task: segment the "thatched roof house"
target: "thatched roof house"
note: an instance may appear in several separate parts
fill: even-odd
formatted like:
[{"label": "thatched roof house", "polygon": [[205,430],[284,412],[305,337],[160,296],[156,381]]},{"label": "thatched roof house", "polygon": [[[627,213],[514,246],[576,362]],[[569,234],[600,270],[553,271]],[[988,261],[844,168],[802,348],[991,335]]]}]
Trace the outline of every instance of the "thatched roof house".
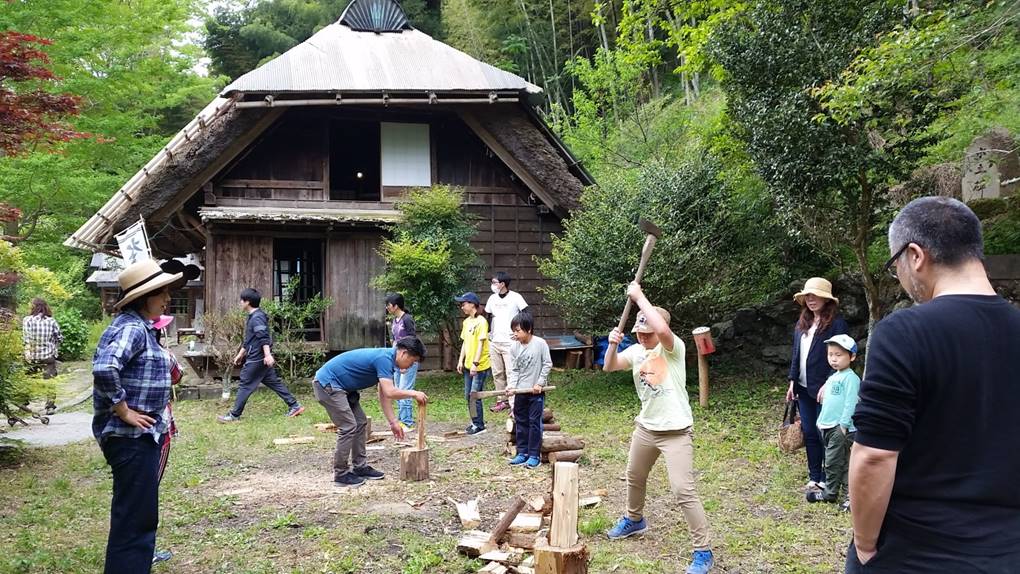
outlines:
[{"label": "thatched roof house", "polygon": [[288,52],[235,80],[65,243],[70,246],[97,251],[113,251],[115,234],[143,216],[151,233],[151,242],[159,256],[170,257],[195,252],[204,254],[206,309],[232,308],[240,288],[250,285],[277,296],[289,277],[301,276],[303,295],[321,292],[337,301],[314,336],[328,343],[329,349],[345,349],[383,342],[382,295],[368,285],[382,265],[376,250],[386,225],[399,219],[393,203],[407,188],[442,183],[464,187],[469,210],[478,215],[479,231],[473,242],[491,271],[508,270],[517,280],[514,286],[532,303],[544,332],[564,329],[554,310],[542,304],[533,256],[549,253],[551,234],[561,230],[560,222],[577,204],[582,188],[593,180],[534,112],[534,99],[542,90],[519,77],[479,61],[410,27],[395,0],[355,0],[338,20]]}]

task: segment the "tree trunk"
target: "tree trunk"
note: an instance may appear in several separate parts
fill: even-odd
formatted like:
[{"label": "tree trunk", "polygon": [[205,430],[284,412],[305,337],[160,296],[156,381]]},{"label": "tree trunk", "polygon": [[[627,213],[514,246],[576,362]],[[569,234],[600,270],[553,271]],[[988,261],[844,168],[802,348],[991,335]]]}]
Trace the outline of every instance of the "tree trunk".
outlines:
[{"label": "tree trunk", "polygon": [[[656,66],[654,63],[650,65],[650,69],[652,82],[652,92],[653,98],[658,98],[660,94],[660,84]],[[651,45],[655,38],[654,33],[652,15],[653,14],[649,13],[646,22],[647,39]]]},{"label": "tree trunk", "polygon": [[855,226],[855,236],[853,242],[853,250],[861,276],[869,313],[868,328],[869,337],[875,324],[881,317],[880,292],[876,281],[869,268],[867,251],[872,237],[872,230],[874,223],[873,209],[874,197],[874,189],[864,173],[858,173],[858,180],[861,190]]}]

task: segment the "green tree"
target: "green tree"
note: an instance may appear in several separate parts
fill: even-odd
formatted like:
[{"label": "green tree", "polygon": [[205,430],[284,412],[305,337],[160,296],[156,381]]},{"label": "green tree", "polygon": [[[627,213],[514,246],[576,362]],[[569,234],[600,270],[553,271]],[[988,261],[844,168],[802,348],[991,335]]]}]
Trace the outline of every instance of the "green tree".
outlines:
[{"label": "green tree", "polygon": [[264,302],[263,309],[269,317],[273,332],[273,351],[274,357],[289,381],[295,381],[302,377],[312,376],[317,368],[321,365],[325,356],[325,348],[320,345],[309,345],[305,334],[309,328],[319,328],[324,313],[334,301],[317,294],[304,301],[298,301],[300,277],[293,277],[284,288],[281,300],[272,299]]},{"label": "green tree", "polygon": [[419,333],[443,334],[450,344],[448,330],[457,310],[451,299],[463,292],[479,275],[480,262],[469,242],[476,230],[471,217],[463,208],[463,192],[457,188],[438,185],[428,188],[418,188],[396,205],[403,217],[401,222],[392,227],[393,238],[384,241],[380,252],[386,263],[385,272],[373,280],[374,286],[385,291],[403,293],[408,309],[414,314]]}]

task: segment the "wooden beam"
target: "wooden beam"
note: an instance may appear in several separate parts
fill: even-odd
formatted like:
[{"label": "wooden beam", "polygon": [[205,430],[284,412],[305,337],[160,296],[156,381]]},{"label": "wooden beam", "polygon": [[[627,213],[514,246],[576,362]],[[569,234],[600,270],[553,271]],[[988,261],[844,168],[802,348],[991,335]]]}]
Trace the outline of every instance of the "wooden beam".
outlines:
[{"label": "wooden beam", "polygon": [[566,462],[557,462],[554,466],[553,507],[549,541],[551,546],[562,548],[573,547],[577,542],[578,502],[579,480],[579,469],[577,464]]}]

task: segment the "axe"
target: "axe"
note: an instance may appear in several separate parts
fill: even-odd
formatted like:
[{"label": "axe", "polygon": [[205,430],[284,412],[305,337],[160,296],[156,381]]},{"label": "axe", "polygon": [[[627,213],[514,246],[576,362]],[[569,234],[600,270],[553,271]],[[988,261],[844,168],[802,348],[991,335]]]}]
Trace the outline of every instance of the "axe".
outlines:
[{"label": "axe", "polygon": [[[657,239],[661,236],[661,231],[655,224],[648,220],[641,218],[639,221],[639,226],[646,234],[646,238],[641,253],[639,265],[633,280],[635,282],[640,282],[649,259]],[[625,326],[631,311],[633,301],[628,297],[617,328],[622,332]],[[616,344],[610,344],[609,348],[614,348]],[[602,369],[605,370],[605,364]]]},{"label": "axe", "polygon": [[[497,390],[491,391],[472,391],[469,396],[469,413],[473,419],[477,414],[477,408],[476,401],[487,398],[506,395],[506,390],[501,391]],[[532,388],[524,388],[522,389],[514,389],[509,392],[514,395],[523,394],[532,394]],[[555,385],[543,387],[543,392],[556,389]]]}]

